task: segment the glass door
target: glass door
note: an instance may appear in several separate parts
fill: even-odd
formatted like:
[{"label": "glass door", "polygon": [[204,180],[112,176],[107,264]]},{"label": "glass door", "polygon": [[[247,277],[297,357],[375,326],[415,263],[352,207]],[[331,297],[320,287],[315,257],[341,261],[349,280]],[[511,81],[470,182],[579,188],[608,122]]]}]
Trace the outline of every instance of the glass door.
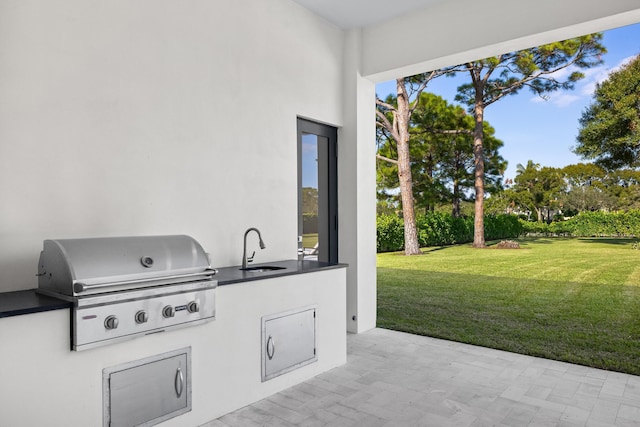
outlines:
[{"label": "glass door", "polygon": [[302,119],[298,119],[298,217],[299,224],[298,229],[299,259],[329,262],[337,262],[337,158],[336,154],[337,134],[336,128]]}]

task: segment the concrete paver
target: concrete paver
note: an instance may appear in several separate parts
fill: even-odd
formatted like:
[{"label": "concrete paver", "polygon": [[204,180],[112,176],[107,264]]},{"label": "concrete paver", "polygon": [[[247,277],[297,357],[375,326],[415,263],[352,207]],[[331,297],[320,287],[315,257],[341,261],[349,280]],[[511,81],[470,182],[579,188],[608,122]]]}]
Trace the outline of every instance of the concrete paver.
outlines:
[{"label": "concrete paver", "polygon": [[616,427],[640,426],[640,377],[436,339],[381,329],[376,329],[348,337],[348,362],[344,365],[206,424],[201,427],[308,426],[345,427],[350,426],[396,427],[401,426],[476,427],[486,426],[519,427],[603,426]]}]

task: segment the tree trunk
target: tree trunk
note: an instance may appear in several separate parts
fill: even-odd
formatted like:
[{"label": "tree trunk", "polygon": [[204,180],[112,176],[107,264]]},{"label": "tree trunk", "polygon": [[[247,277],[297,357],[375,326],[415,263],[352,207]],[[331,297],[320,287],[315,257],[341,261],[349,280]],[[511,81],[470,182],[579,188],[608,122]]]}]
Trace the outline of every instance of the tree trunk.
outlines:
[{"label": "tree trunk", "polygon": [[456,218],[460,217],[460,188],[459,183],[457,178],[454,178],[453,183],[452,215],[455,219]]},{"label": "tree trunk", "polygon": [[414,255],[421,254],[417,235],[412,184],[412,177],[410,164],[409,141],[410,136],[409,131],[409,101],[403,79],[397,79],[397,128],[399,137],[397,141],[398,163],[398,175],[400,187],[403,217],[404,223],[404,231],[405,255]]},{"label": "tree trunk", "polygon": [[460,157],[460,155],[456,152],[455,157],[453,175],[453,183],[452,206],[452,217],[456,218],[460,217],[461,213],[460,208],[460,186],[459,182],[458,177],[462,168]]},{"label": "tree trunk", "polygon": [[473,151],[474,153],[475,177],[474,185],[475,187],[475,207],[474,230],[474,235],[473,248],[482,248],[486,246],[485,242],[484,225],[484,169],[483,146],[483,119],[484,107],[482,103],[482,90],[476,90],[476,97],[474,111],[475,121]]}]

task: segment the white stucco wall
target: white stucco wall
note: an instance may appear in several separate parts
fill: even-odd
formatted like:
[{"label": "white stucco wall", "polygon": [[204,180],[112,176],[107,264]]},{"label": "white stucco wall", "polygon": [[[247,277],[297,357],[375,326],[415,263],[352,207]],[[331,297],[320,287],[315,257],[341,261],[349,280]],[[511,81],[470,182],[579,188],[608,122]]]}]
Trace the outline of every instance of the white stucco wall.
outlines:
[{"label": "white stucco wall", "polygon": [[94,236],[174,234],[191,234],[211,253],[215,267],[240,264],[243,232],[252,225],[259,228],[268,248],[257,251],[256,262],[295,258],[297,248],[296,115],[342,126],[343,106],[343,32],[290,0],[134,0],[66,0],[62,1],[0,0],[0,292],[37,287],[36,266],[43,239]]},{"label": "white stucco wall", "polygon": [[362,42],[360,30],[352,30],[347,33],[344,54],[344,118],[346,126],[340,130],[339,138],[338,173],[342,186],[339,195],[339,244],[341,262],[349,263],[347,295],[347,324],[349,332],[361,332],[375,327],[376,321],[376,237],[375,228],[376,202],[375,184],[375,123],[370,120],[375,117],[375,85],[372,81],[362,77],[360,55]]}]

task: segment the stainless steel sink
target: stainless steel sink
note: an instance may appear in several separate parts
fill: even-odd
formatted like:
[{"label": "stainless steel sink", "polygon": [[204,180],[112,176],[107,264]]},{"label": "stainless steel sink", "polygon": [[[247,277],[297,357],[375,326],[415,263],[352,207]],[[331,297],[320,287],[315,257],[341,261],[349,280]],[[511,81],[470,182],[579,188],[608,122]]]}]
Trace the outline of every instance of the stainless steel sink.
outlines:
[{"label": "stainless steel sink", "polygon": [[253,273],[260,273],[272,271],[282,270],[286,269],[285,267],[275,266],[270,266],[266,265],[268,266],[259,266],[243,268],[240,268],[240,270]]}]

